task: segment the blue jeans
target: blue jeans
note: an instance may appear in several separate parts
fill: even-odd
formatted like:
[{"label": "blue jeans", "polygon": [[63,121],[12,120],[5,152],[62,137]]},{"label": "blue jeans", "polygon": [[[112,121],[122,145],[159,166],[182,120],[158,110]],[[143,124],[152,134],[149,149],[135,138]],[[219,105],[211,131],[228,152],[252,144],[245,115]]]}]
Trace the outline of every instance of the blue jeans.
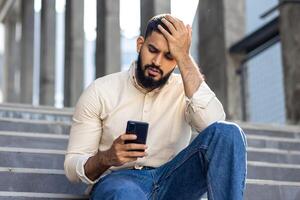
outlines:
[{"label": "blue jeans", "polygon": [[246,139],[244,134],[240,127],[235,124],[226,122],[216,122],[200,133],[193,141],[193,142],[167,163],[157,168],[139,170],[129,169],[116,171],[102,178],[98,183],[94,185],[91,195],[91,200],[145,200],[149,199],[158,200],[199,200],[202,195],[206,192],[209,200],[239,200],[243,199],[243,192],[245,188],[246,170]]}]

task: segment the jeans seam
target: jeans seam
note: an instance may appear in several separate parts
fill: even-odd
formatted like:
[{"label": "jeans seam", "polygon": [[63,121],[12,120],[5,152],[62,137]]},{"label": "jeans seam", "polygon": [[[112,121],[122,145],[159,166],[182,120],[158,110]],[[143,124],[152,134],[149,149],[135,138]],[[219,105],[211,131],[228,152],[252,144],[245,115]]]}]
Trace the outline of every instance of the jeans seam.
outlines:
[{"label": "jeans seam", "polygon": [[[207,187],[209,192],[210,190],[210,195],[211,199],[209,200],[214,200],[213,191],[211,186],[210,179],[211,179],[209,173],[208,172],[208,168],[207,171]],[[205,152],[204,157],[204,158],[208,164],[210,162]]]},{"label": "jeans seam", "polygon": [[152,188],[151,194],[150,192],[148,197],[147,195],[147,199],[151,199],[150,198],[151,196],[152,198],[151,197],[152,200],[156,200],[157,198],[157,193],[158,185],[155,184],[153,190]]},{"label": "jeans seam", "polygon": [[[196,153],[200,150],[195,150],[191,152],[186,158],[187,159],[185,159],[180,163],[173,168],[174,169],[169,170],[168,174],[163,178],[166,179],[171,175],[171,174],[185,162],[187,161],[185,160],[187,160],[192,156],[194,156],[192,155]],[[171,172],[172,170],[172,173]]]},{"label": "jeans seam", "polygon": [[153,183],[153,188],[148,194],[147,196],[146,194],[147,199],[156,200],[156,194],[158,186],[157,185],[155,178],[155,171],[157,170],[152,170],[151,169],[150,174],[152,178],[153,182],[152,185]]},{"label": "jeans seam", "polygon": [[[213,192],[210,181],[211,179],[209,172],[207,170],[207,185],[208,189],[210,192],[210,194],[211,200],[214,200]],[[204,156],[204,157],[209,164],[209,159],[207,157],[205,153]]]},{"label": "jeans seam", "polygon": [[184,163],[191,157],[196,153],[198,153],[202,148],[203,147],[207,147],[204,145],[200,145],[202,146],[197,149],[193,151],[187,156],[186,155],[186,159],[185,159],[180,163],[178,164],[173,168],[169,170],[165,177],[163,177],[163,179],[158,182],[160,182],[166,179],[178,168]]},{"label": "jeans seam", "polygon": [[[209,195],[211,197],[211,199],[209,198],[210,200],[214,200],[213,191],[212,191],[212,187],[211,187],[210,181],[208,180],[207,186],[208,185],[208,190],[210,191],[210,195]],[[209,177],[209,175],[208,176]],[[210,178],[209,179],[210,179]]]}]

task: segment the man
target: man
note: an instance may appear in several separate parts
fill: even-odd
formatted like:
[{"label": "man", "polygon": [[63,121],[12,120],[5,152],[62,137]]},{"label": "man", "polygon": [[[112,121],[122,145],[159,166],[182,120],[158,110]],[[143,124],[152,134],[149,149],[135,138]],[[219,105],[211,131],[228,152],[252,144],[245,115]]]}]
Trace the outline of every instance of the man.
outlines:
[{"label": "man", "polygon": [[[80,180],[93,186],[91,193],[91,199],[98,199],[105,200],[116,199],[120,200],[169,199],[191,200],[200,198],[204,193],[208,191],[208,199],[225,200],[225,199],[236,200],[242,199],[245,182],[246,167],[245,137],[242,131],[237,125],[220,121],[226,118],[221,104],[205,82],[196,64],[189,53],[192,32],[191,27],[173,16],[167,14],[153,17],[149,22],[144,37],[140,36],[137,40],[137,51],[139,55],[137,61],[133,63],[129,71],[116,73],[97,79],[83,93],[76,106],[65,163],[66,176],[72,181]],[[128,120],[149,122],[149,129],[146,145],[140,144],[125,144],[125,140],[136,140],[136,135],[124,133]],[[198,131],[195,138],[191,143],[192,129]],[[181,75],[172,73],[177,65]]]}]

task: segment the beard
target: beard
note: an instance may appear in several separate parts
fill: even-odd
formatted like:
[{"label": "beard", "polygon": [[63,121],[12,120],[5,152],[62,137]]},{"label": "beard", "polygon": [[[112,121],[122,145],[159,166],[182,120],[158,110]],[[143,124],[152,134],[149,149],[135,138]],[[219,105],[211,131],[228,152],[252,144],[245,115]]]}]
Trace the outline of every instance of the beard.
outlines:
[{"label": "beard", "polygon": [[[150,89],[151,90],[161,87],[166,84],[170,76],[174,70],[174,69],[170,72],[165,75],[164,74],[162,70],[157,66],[153,64],[145,65],[143,70],[142,66],[140,53],[138,56],[137,63],[137,68],[136,73],[137,79],[139,84],[146,89]],[[158,71],[161,76],[162,77],[158,80],[155,80],[154,77],[148,76],[145,75],[145,72],[149,67],[154,68]]]}]

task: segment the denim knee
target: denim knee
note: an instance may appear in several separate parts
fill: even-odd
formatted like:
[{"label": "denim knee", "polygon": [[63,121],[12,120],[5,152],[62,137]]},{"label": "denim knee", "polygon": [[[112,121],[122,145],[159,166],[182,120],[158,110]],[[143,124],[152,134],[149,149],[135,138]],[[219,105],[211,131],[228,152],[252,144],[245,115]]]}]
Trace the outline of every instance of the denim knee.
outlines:
[{"label": "denim knee", "polygon": [[240,145],[246,147],[246,137],[242,129],[237,124],[230,122],[223,121],[219,121],[214,123],[208,128],[213,128],[216,133],[220,133],[217,135],[222,138],[222,140],[226,141],[227,144],[231,144]]}]

